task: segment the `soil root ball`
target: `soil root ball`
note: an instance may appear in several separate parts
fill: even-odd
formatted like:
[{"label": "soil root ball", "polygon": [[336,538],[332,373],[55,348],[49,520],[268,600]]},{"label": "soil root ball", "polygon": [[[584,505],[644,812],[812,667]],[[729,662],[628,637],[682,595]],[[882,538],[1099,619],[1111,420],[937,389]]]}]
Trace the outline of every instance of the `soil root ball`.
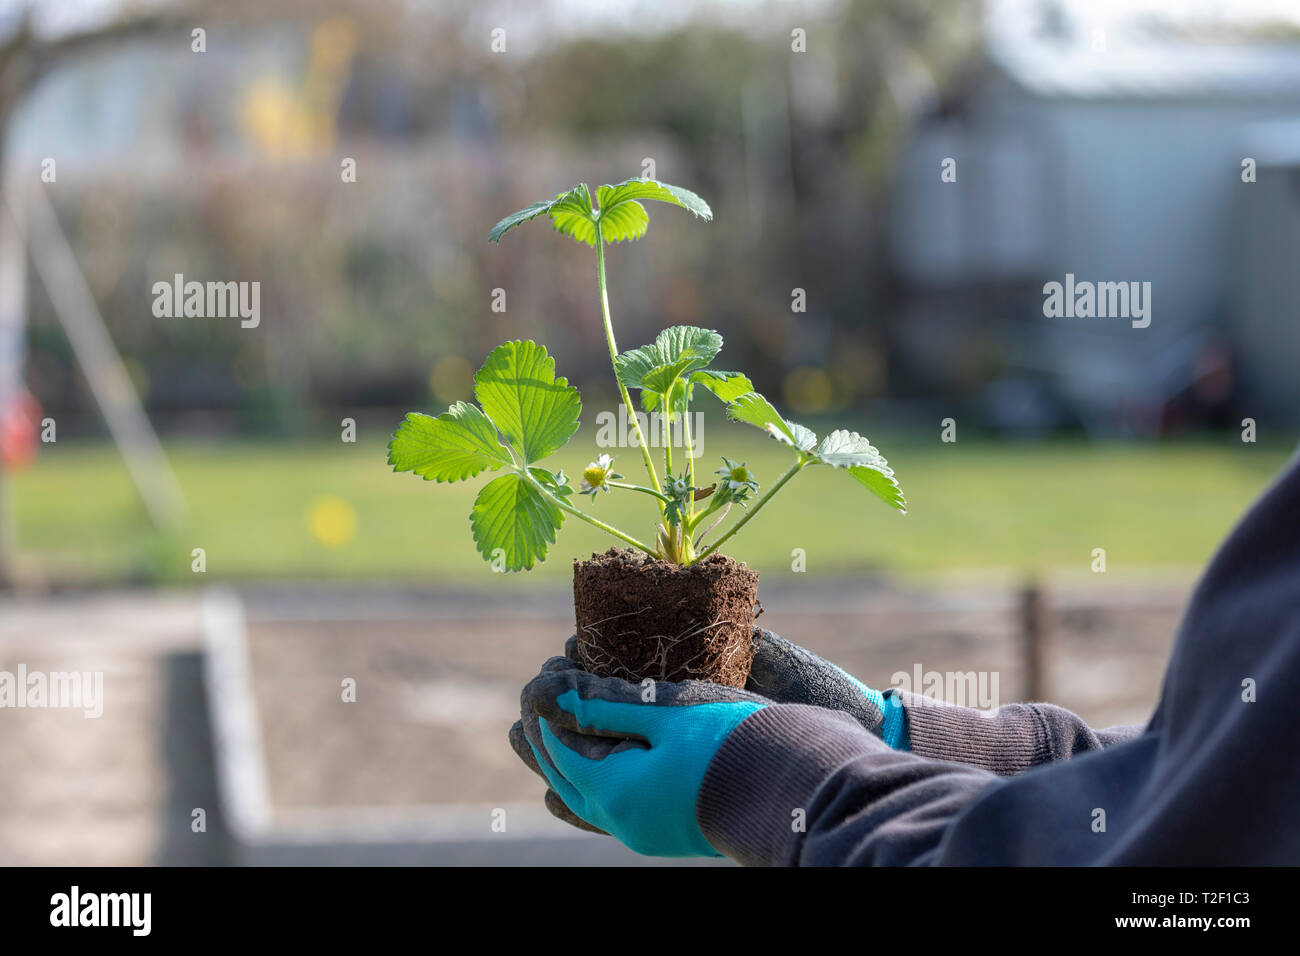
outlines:
[{"label": "soil root ball", "polygon": [[634,550],[613,548],[586,561],[574,560],[574,599],[579,653],[584,667],[596,676],[616,676],[636,683],[648,679],[675,681],[693,679],[743,688],[750,670],[753,655],[752,638],[759,574],[733,559],[717,553],[690,567],[679,567]]}]

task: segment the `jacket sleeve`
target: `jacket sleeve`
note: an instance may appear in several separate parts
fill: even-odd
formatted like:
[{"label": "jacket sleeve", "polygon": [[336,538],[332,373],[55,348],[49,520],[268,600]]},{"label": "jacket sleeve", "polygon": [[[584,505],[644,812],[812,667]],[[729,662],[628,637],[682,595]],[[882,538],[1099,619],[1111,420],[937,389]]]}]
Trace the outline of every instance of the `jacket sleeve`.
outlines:
[{"label": "jacket sleeve", "polygon": [[930,697],[909,692],[893,690],[904,707],[910,752],[929,758],[966,764],[1004,776],[1017,774],[1029,768],[1133,739],[1144,731],[1142,726],[1125,726],[1094,730],[1075,714],[1058,706],[1042,703],[1015,703],[987,711],[947,704]]},{"label": "jacket sleeve", "polygon": [[943,762],[893,750],[846,714],[808,705],[778,704],[756,711],[729,734],[708,768],[697,804],[697,817],[704,836],[717,850],[745,865],[901,865],[933,863],[953,819],[990,788],[1003,785],[995,774],[972,766]]}]

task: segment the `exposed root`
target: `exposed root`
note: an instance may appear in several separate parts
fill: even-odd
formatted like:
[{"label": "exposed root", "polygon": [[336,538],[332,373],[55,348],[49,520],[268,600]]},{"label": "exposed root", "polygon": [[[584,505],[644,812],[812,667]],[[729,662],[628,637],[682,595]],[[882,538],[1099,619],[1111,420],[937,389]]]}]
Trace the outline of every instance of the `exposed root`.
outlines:
[{"label": "exposed root", "polygon": [[578,630],[577,635],[578,650],[584,666],[589,672],[603,676],[612,676],[638,682],[648,676],[661,680],[703,679],[706,675],[717,672],[720,666],[730,663],[744,648],[740,644],[730,643],[721,657],[711,657],[712,645],[704,644],[698,652],[669,671],[669,656],[672,650],[688,640],[713,629],[734,626],[735,622],[725,619],[716,620],[676,635],[659,635],[641,636],[639,640],[654,647],[653,652],[636,665],[639,675],[626,664],[616,659],[601,646],[600,639],[603,635],[596,625],[641,612],[629,612],[622,615],[617,615]]}]

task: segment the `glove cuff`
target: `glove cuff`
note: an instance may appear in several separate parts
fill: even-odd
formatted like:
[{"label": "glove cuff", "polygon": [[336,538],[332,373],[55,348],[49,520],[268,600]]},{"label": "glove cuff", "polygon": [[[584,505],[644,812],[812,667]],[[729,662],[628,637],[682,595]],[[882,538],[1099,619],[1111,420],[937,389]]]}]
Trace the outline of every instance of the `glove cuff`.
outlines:
[{"label": "glove cuff", "polygon": [[846,674],[853,683],[858,686],[873,709],[882,715],[881,721],[875,728],[868,726],[874,732],[878,732],[882,740],[893,749],[903,751],[910,750],[905,711],[901,701],[893,690],[884,693],[866,686],[856,678]]},{"label": "glove cuff", "polygon": [[807,813],[816,789],[840,767],[864,753],[889,753],[884,744],[848,714],[811,705],[781,704],[764,707],[748,717],[731,732],[708,767],[697,803],[697,819],[707,841],[716,849],[745,865],[788,865],[794,861],[805,830],[796,814]]},{"label": "glove cuff", "polygon": [[900,751],[910,751],[910,738],[907,720],[907,713],[897,692],[891,689],[883,695],[881,707],[884,716],[881,728],[881,737],[892,749]]}]

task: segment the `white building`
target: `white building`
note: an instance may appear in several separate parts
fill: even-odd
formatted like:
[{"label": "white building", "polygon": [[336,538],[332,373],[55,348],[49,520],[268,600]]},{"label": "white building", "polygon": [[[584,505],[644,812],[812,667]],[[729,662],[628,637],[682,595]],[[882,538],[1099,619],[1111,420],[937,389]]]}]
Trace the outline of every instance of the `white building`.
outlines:
[{"label": "white building", "polygon": [[[900,337],[903,350],[955,348],[958,368],[975,340],[991,336],[1004,359],[993,395],[1024,395],[1046,387],[1089,427],[1147,432],[1158,428],[1161,405],[1206,370],[1211,341],[1225,342],[1235,354],[1246,400],[1260,405],[1260,414],[1300,418],[1300,309],[1293,291],[1300,237],[1300,44],[1179,38],[1126,21],[1087,19],[1088,5],[1010,1],[993,4],[986,23],[983,60],[948,104],[921,124],[901,166],[893,218],[893,263],[911,301]],[[1080,282],[1151,282],[1151,324],[1140,329],[1121,319],[1044,317],[1043,286],[1069,274]],[[944,159],[956,159],[956,183],[940,180]],[[1254,182],[1243,182],[1244,166],[1254,166]]]}]

